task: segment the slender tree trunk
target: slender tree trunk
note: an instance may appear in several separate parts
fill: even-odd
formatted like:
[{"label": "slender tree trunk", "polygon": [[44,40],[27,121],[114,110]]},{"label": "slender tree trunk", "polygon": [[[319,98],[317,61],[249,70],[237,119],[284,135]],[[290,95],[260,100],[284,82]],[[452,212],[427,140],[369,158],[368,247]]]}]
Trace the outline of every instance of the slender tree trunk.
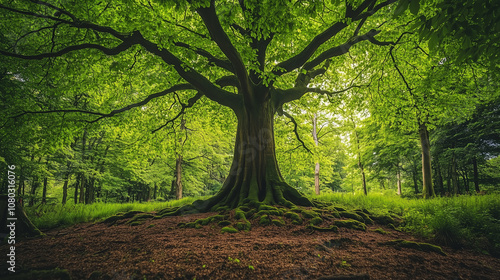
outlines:
[{"label": "slender tree trunk", "polygon": [[79,197],[79,203],[83,204],[84,202],[85,204],[85,187],[87,183],[87,179],[84,174],[82,174],[80,183],[80,187],[79,192],[80,192]]},{"label": "slender tree trunk", "polygon": [[354,125],[354,129],[356,140],[357,145],[357,149],[358,153],[357,152],[358,160],[358,166],[360,170],[362,177],[362,185],[364,194],[367,195],[366,177],[365,176],[364,167],[361,161],[360,144],[359,136],[356,130],[356,126],[354,122],[355,121],[351,119]]},{"label": "slender tree trunk", "polygon": [[34,206],[35,201],[36,191],[40,183],[39,182],[37,177],[35,176],[33,179],[33,181],[31,187],[31,194],[30,192],[31,197],[28,205],[30,206]]},{"label": "slender tree trunk", "polygon": [[179,153],[176,159],[176,165],[174,177],[174,181],[172,183],[172,187],[171,191],[175,194],[176,201],[182,199],[182,155],[180,154]]},{"label": "slender tree trunk", "polygon": [[473,160],[473,165],[474,183],[476,193],[478,193],[480,192],[479,183],[478,166],[477,163],[477,159],[474,155]]},{"label": "slender tree trunk", "polygon": [[422,122],[419,126],[419,135],[421,147],[422,157],[422,170],[423,188],[422,192],[424,198],[428,198],[435,197],[435,194],[432,182],[432,168],[431,163],[430,144],[428,132],[426,125]]},{"label": "slender tree trunk", "polygon": [[397,170],[397,195],[401,195],[402,194],[401,177],[401,172],[399,164],[398,163]]},{"label": "slender tree trunk", "polygon": [[[320,195],[319,176],[320,168],[320,164],[321,163],[317,162],[315,164],[314,176],[315,180],[315,191],[316,195]],[[317,115],[318,114],[314,113],[312,121],[313,121],[313,129],[312,134],[315,144],[316,148],[317,147],[319,143],[317,133]]]},{"label": "slender tree trunk", "polygon": [[453,188],[453,193],[454,195],[458,195],[459,193],[458,179],[456,165],[456,159],[455,154],[453,151],[452,158],[451,177]]},{"label": "slender tree trunk", "polygon": [[46,203],[47,189],[48,182],[48,178],[46,177],[45,176],[43,181],[42,198],[42,202],[40,203],[44,204]]},{"label": "slender tree trunk", "polygon": [[445,194],[445,191],[443,179],[441,168],[439,160],[436,160],[436,166],[437,180],[437,184],[439,188],[440,192],[442,196]]},{"label": "slender tree trunk", "polygon": [[157,183],[154,184],[153,199],[156,200],[157,198],[157,189],[158,191]]},{"label": "slender tree trunk", "polygon": [[75,184],[74,185],[75,190],[74,191],[74,204],[77,204],[78,202],[78,192],[80,180],[80,176],[82,175],[78,174],[76,180]]}]

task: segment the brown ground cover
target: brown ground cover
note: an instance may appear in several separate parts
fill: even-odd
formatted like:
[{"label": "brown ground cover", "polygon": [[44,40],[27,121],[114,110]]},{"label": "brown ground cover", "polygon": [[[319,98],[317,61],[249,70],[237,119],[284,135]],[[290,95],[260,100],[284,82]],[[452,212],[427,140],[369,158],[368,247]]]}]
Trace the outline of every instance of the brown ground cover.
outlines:
[{"label": "brown ground cover", "polygon": [[[216,213],[207,213],[147,220],[143,224],[135,226],[124,224],[110,226],[102,223],[77,225],[67,228],[47,231],[45,237],[21,241],[16,244],[16,274],[31,270],[46,270],[58,268],[67,270],[73,279],[265,279],[316,279],[330,275],[368,274],[370,279],[500,279],[500,259],[464,249],[458,250],[442,247],[447,255],[379,244],[393,239],[417,240],[410,235],[377,225],[368,225],[367,231],[340,228],[338,232],[320,232],[307,229],[303,225],[267,226],[258,225],[258,221],[252,220],[252,231],[233,233],[221,233],[221,227],[216,224],[209,224],[200,229],[176,227],[179,223],[207,217]],[[0,251],[4,260],[8,247],[2,244]],[[6,270],[6,262],[2,260],[2,276]],[[382,227],[386,234],[372,231]]]}]

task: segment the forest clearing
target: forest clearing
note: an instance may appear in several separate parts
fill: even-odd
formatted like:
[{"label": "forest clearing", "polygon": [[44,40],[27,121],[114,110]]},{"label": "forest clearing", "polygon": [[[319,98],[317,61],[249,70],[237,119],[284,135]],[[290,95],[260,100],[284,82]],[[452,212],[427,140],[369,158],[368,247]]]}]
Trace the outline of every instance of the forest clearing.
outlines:
[{"label": "forest clearing", "polygon": [[500,271],[500,1],[489,0],[185,0],[0,0],[0,246],[2,279],[440,279],[499,279]]}]

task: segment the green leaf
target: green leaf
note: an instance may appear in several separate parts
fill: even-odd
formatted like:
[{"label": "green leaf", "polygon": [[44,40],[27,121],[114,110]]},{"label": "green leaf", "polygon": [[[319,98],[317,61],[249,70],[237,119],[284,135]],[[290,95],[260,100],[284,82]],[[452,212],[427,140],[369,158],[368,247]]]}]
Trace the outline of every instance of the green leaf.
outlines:
[{"label": "green leaf", "polygon": [[395,8],[394,16],[397,17],[400,15],[408,8],[409,0],[403,0],[401,1],[400,1],[396,9]]},{"label": "green leaf", "polygon": [[428,46],[430,51],[434,51],[436,48],[439,42],[439,38],[437,33],[435,31],[431,36],[428,42]]},{"label": "green leaf", "polygon": [[410,5],[410,12],[415,15],[417,15],[420,8],[420,1],[418,0],[411,0]]}]

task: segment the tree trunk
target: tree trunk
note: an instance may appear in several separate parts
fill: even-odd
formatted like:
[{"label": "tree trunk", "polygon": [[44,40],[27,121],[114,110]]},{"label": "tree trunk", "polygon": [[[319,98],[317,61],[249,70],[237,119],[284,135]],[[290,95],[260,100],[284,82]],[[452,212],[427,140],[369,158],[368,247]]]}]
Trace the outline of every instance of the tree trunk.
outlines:
[{"label": "tree trunk", "polygon": [[80,186],[79,193],[80,191],[79,198],[79,203],[83,204],[84,202],[85,204],[85,187],[87,183],[87,180],[84,174],[82,174],[80,182]]},{"label": "tree trunk", "polygon": [[476,193],[478,193],[480,192],[479,183],[478,168],[477,163],[477,159],[474,155],[473,160],[473,165],[474,183]]},{"label": "tree trunk", "polygon": [[397,170],[397,195],[401,195],[402,193],[401,186],[402,188],[401,179],[401,171],[398,163]]},{"label": "tree trunk", "polygon": [[[316,161],[315,166],[314,174],[315,182],[315,191],[316,195],[320,195],[319,176],[320,167],[320,163]],[[315,144],[316,148],[317,147],[319,143],[317,133],[317,115],[318,114],[314,113],[312,121],[313,121],[313,129],[312,134]]]},{"label": "tree trunk", "polygon": [[179,154],[176,160],[175,182],[174,184],[175,188],[175,192],[176,200],[178,200],[182,199],[182,156],[183,155]]},{"label": "tree trunk", "polygon": [[77,177],[74,187],[75,187],[74,196],[74,204],[77,204],[78,202],[78,192],[82,174],[79,174]]},{"label": "tree trunk", "polygon": [[427,128],[425,124],[421,123],[419,126],[419,135],[421,147],[422,157],[422,170],[423,188],[422,192],[424,198],[428,198],[435,197],[435,194],[432,182],[432,169],[431,165],[430,144],[429,137]]},{"label": "tree trunk", "polygon": [[64,179],[63,190],[62,205],[66,204],[67,198],[68,187],[69,179],[69,172],[67,172]]},{"label": "tree trunk", "polygon": [[439,190],[442,196],[445,194],[444,184],[443,179],[441,168],[439,160],[437,160],[436,163],[437,182],[437,183]]},{"label": "tree trunk", "polygon": [[451,177],[453,188],[453,193],[454,195],[458,195],[459,194],[458,179],[456,167],[456,162],[455,153],[453,152],[452,158]]},{"label": "tree trunk", "polygon": [[179,209],[178,213],[185,213],[216,210],[221,207],[235,208],[241,205],[256,205],[260,204],[275,205],[282,205],[288,207],[295,205],[308,206],[314,206],[309,200],[285,182],[279,170],[275,152],[273,125],[273,119],[276,112],[271,100],[267,100],[252,107],[248,106],[237,113],[238,122],[233,161],[229,174],[220,190],[215,196],[203,201],[199,200],[186,207]]},{"label": "tree trunk", "polygon": [[157,196],[157,189],[158,191],[157,183],[154,184],[153,196],[153,200],[156,200]]},{"label": "tree trunk", "polygon": [[42,198],[42,202],[40,203],[44,204],[46,203],[47,189],[48,182],[48,178],[46,177],[45,176],[43,181]]}]

